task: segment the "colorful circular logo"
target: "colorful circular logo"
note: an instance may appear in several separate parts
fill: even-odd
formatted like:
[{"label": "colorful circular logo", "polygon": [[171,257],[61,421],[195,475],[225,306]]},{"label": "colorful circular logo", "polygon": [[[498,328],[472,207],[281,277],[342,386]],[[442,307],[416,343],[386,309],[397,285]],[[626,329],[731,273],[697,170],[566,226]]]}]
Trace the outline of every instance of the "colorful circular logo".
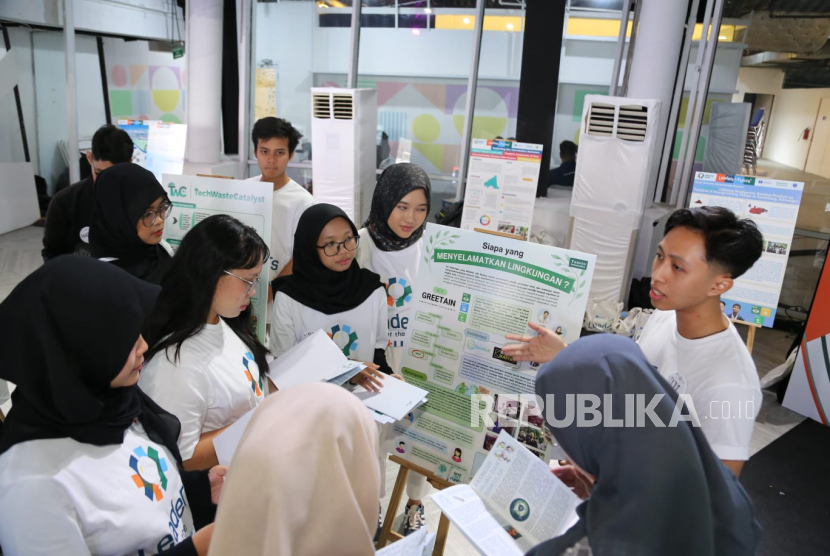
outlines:
[{"label": "colorful circular logo", "polygon": [[388,306],[401,307],[411,300],[412,289],[403,278],[396,278],[394,277],[389,280],[389,283],[385,285],[387,296],[387,302]]},{"label": "colorful circular logo", "polygon": [[517,521],[521,522],[525,521],[529,518],[530,514],[530,509],[528,503],[523,499],[519,498],[510,503],[510,513],[513,518]]},{"label": "colorful circular logo", "polygon": [[491,221],[490,217],[487,215],[482,215],[480,218],[480,223],[485,226],[489,225]]},{"label": "colorful circular logo", "polygon": [[138,488],[143,488],[144,492],[148,499],[153,500],[157,502],[163,499],[163,491],[166,491],[168,480],[165,473],[168,469],[166,459],[160,455],[156,449],[149,445],[146,451],[143,447],[139,446],[133,450],[133,454],[130,456],[129,465],[135,472],[131,477]]},{"label": "colorful circular logo", "polygon": [[357,350],[358,344],[358,337],[357,333],[352,331],[350,327],[346,325],[336,325],[331,328],[331,332],[328,335],[342,351],[347,357]]},{"label": "colorful circular logo", "polygon": [[259,380],[254,380],[252,366],[256,369],[256,363],[251,352],[246,352],[243,357],[243,364],[245,368],[244,372],[247,379],[251,384],[251,388],[257,397],[262,396],[262,377],[259,373]]}]

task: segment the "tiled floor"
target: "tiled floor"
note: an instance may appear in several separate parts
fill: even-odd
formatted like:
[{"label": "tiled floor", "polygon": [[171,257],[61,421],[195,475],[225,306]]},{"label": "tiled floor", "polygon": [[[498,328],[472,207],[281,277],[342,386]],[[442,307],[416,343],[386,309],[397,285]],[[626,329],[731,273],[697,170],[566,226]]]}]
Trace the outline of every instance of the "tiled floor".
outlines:
[{"label": "tiled floor", "polygon": [[[43,228],[29,227],[0,236],[0,301],[4,300],[18,282],[41,265],[40,251]],[[764,403],[756,424],[752,442],[752,453],[755,453],[803,420],[800,416],[780,406],[772,393],[765,392]],[[785,360],[786,352],[793,340],[793,335],[777,330],[761,329],[757,333],[753,355],[761,377]],[[449,556],[465,556],[478,553],[455,527],[451,527],[445,552]],[[398,470],[398,465],[387,461],[386,497],[381,501],[385,513]],[[437,530],[440,512],[428,498],[425,502],[427,523],[431,531]],[[786,172],[779,177],[787,179],[801,179],[784,167],[779,168],[762,162],[758,168],[772,176],[774,172]],[[811,194],[822,196],[823,184],[829,182],[812,179]],[[820,215],[811,210],[808,225],[821,224]],[[450,183],[440,191],[450,198]],[[2,409],[7,412],[10,404],[5,404]]]}]

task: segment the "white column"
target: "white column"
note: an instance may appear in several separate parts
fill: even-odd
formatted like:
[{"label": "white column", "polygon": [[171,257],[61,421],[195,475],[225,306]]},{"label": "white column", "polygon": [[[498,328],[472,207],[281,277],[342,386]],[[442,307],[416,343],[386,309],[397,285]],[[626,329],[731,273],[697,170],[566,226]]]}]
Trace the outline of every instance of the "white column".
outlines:
[{"label": "white column", "polygon": [[[637,36],[632,58],[627,92],[626,96],[632,98],[648,98],[661,100],[660,118],[658,123],[657,138],[666,138],[667,128],[681,48],[683,43],[683,33],[689,0],[640,0],[642,5]],[[649,203],[654,196],[663,144],[661,140],[655,150],[656,154],[647,187],[646,199]]]},{"label": "white column", "polygon": [[186,17],[187,95],[186,101],[187,133],[186,161],[192,163],[215,163],[219,161],[221,149],[221,85],[223,33],[223,0],[189,0],[187,4]]},{"label": "white column", "polygon": [[64,10],[65,67],[67,135],[67,144],[69,175],[69,183],[73,184],[80,180],[78,136],[78,113],[77,109],[76,64],[75,30],[74,21],[74,7],[73,0],[64,0],[63,4]]}]

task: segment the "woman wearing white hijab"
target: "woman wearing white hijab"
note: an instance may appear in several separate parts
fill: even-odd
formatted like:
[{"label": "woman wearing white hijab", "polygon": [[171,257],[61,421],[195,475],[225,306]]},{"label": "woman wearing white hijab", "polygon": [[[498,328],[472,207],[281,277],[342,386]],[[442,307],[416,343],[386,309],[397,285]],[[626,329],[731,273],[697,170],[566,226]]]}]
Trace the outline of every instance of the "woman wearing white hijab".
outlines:
[{"label": "woman wearing white hijab", "polygon": [[341,388],[328,384],[307,384],[280,391],[268,397],[257,410],[243,435],[229,470],[218,511],[209,556],[243,555],[248,556],[313,556],[331,554],[342,556],[368,556],[374,554],[373,536],[376,531],[379,499],[379,471],[377,455],[377,428],[367,409],[355,396]]}]

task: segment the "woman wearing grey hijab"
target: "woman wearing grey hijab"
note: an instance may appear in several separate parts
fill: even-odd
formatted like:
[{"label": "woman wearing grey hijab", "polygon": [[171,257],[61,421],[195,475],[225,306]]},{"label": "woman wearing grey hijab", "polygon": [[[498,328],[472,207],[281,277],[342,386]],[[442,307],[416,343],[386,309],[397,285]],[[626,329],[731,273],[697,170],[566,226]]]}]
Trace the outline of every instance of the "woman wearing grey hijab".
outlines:
[{"label": "woman wearing grey hijab", "polygon": [[[670,427],[678,396],[672,387],[656,373],[635,343],[616,335],[597,335],[581,339],[570,345],[540,371],[536,383],[536,394],[545,400],[547,425],[573,464],[580,481],[576,493],[589,496],[577,509],[580,520],[563,535],[541,544],[528,552],[529,556],[563,554],[586,537],[594,556],[623,555],[654,556],[673,555],[754,555],[761,534],[751,501],[733,473],[717,459],[700,429],[687,420]],[[576,420],[564,427],[551,427],[551,421],[564,421],[566,414],[565,395],[594,394],[606,405],[606,393],[612,396],[611,417],[625,421],[627,394],[644,394],[644,408],[657,395],[663,395],[652,411],[666,427],[659,427],[646,415],[643,426],[610,426],[576,427]],[[701,417],[709,408],[697,408]]]}]

